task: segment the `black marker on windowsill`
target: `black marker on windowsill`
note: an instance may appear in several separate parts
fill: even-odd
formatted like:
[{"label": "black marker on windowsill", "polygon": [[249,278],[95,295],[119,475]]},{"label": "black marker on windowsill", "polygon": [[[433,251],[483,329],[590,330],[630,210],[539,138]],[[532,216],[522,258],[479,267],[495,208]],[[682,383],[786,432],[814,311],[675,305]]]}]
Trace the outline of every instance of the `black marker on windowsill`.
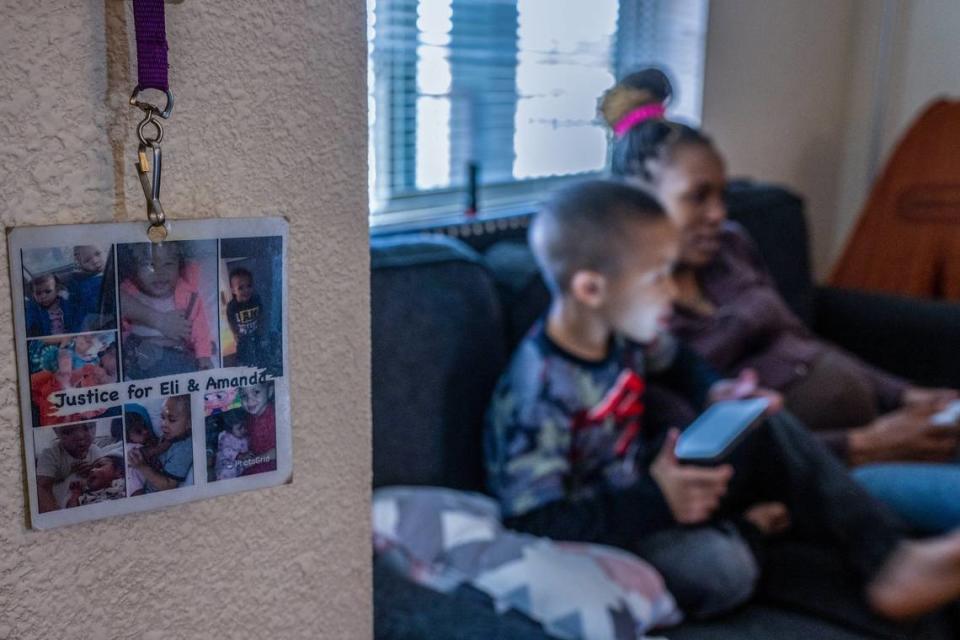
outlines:
[{"label": "black marker on windowsill", "polygon": [[479,164],[475,162],[469,162],[467,165],[467,184],[466,188],[467,196],[467,200],[465,214],[468,218],[474,218],[478,213],[478,198],[479,176]]}]

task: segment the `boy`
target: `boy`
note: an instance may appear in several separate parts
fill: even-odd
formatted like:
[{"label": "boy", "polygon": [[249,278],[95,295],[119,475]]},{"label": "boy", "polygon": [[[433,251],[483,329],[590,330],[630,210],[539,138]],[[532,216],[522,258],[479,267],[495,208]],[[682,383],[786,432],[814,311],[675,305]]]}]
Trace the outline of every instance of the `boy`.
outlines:
[{"label": "boy", "polygon": [[36,276],[30,283],[33,299],[26,302],[26,315],[27,335],[32,337],[64,334],[82,331],[83,312],[70,299],[60,296],[64,288],[58,276],[52,273]]},{"label": "boy", "polygon": [[700,409],[709,401],[760,394],[751,372],[736,381],[720,381],[696,355],[662,335],[676,292],[671,273],[678,250],[678,234],[656,201],[625,184],[593,180],[562,190],[536,218],[530,230],[530,244],[553,297],[548,314],[522,341],[496,391],[488,414],[485,441],[490,489],[500,500],[507,526],[556,539],[610,544],[634,551],[658,568],[681,607],[694,618],[717,615],[749,600],[760,572],[755,556],[740,533],[771,533],[781,528],[788,514],[796,529],[826,539],[841,548],[870,589],[872,606],[890,616],[905,615],[905,595],[923,591],[924,599],[910,614],[929,610],[960,593],[960,535],[930,543],[903,543],[896,523],[848,478],[841,466],[787,414],[774,415],[738,447],[729,464],[707,469],[680,464],[673,453],[678,431],[655,428],[664,415],[645,392],[646,376],[668,388],[666,407],[690,415],[680,397]]},{"label": "boy", "polygon": [[274,397],[274,388],[272,382],[241,388],[239,392],[242,408],[245,413],[243,421],[248,437],[248,451],[237,458],[242,470],[242,476],[277,470],[277,448]]},{"label": "boy", "polygon": [[252,366],[264,366],[266,362],[261,362],[262,340],[267,323],[264,308],[258,294],[254,291],[252,272],[239,266],[230,271],[229,280],[232,298],[227,307],[227,317],[236,341],[236,362],[241,365]]},{"label": "boy", "polygon": [[78,245],[73,248],[74,259],[78,269],[73,272],[69,284],[70,296],[83,311],[85,315],[98,315],[100,311],[101,294],[104,278],[104,271],[107,259],[107,253],[101,247],[90,245]]}]

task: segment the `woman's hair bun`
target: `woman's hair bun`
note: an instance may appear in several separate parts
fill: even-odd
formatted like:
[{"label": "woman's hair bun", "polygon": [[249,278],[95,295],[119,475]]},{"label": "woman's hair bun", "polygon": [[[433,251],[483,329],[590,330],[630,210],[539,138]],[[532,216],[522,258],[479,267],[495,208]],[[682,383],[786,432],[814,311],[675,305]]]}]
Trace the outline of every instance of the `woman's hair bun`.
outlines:
[{"label": "woman's hair bun", "polygon": [[630,73],[604,94],[601,100],[600,111],[607,124],[612,128],[628,113],[638,108],[651,104],[667,104],[673,95],[673,90],[671,82],[665,72],[658,68],[651,67]]}]

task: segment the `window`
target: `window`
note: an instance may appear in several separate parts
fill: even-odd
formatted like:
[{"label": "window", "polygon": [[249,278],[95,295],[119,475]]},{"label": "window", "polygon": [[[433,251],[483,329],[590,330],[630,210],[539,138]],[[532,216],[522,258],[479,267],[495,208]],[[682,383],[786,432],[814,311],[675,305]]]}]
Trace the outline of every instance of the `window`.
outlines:
[{"label": "window", "polygon": [[707,0],[368,0],[368,61],[371,223],[402,222],[464,210],[472,166],[478,179],[482,210],[533,202],[556,182],[602,171],[607,161],[607,134],[597,117],[597,99],[620,75],[643,65],[656,64],[671,73],[677,95],[671,110],[678,118],[699,122]]}]

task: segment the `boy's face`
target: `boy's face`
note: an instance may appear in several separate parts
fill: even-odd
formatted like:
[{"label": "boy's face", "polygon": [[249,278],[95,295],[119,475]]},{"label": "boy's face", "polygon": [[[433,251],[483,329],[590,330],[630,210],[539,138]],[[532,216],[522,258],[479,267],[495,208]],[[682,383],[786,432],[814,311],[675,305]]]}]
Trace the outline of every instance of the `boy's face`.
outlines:
[{"label": "boy's face", "polygon": [[76,354],[85,355],[89,355],[96,352],[102,346],[99,340],[95,336],[89,335],[79,335],[74,338],[74,346]]},{"label": "boy's face", "polygon": [[634,249],[624,251],[620,271],[614,276],[606,277],[603,299],[598,308],[615,331],[638,343],[650,343],[667,326],[672,312],[672,304],[678,292],[672,276],[679,249],[679,234],[673,224],[665,220],[653,223],[634,223],[628,233],[631,237],[628,244]]},{"label": "boy's face", "polygon": [[120,477],[120,470],[114,466],[114,461],[108,457],[100,457],[94,464],[87,477],[87,484],[90,489],[95,490],[102,489],[110,486],[114,480]]},{"label": "boy's face", "polygon": [[190,428],[190,413],[187,402],[171,398],[166,401],[163,406],[160,417],[161,421],[161,431],[166,439],[170,440],[178,438],[186,434]]},{"label": "boy's face", "polygon": [[237,275],[230,278],[231,293],[238,302],[245,302],[249,301],[253,293],[253,287],[252,278],[244,275]]},{"label": "boy's face", "polygon": [[57,434],[62,447],[69,454],[74,458],[81,459],[87,455],[89,448],[93,442],[94,428],[92,424],[85,423],[66,427],[58,428]]},{"label": "boy's face", "polygon": [[702,145],[683,145],[673,152],[669,162],[663,165],[654,189],[656,197],[662,202],[668,214],[680,230],[680,263],[692,267],[700,267],[711,262],[719,250],[719,236],[727,216],[725,200],[726,179],[723,161],[712,148]]},{"label": "boy's face", "polygon": [[258,416],[263,413],[269,401],[269,392],[266,385],[257,385],[255,386],[242,388],[240,392],[241,399],[241,403],[245,411],[251,415]]},{"label": "boy's face", "polygon": [[34,297],[37,304],[44,308],[48,308],[56,302],[58,297],[56,282],[54,278],[45,278],[34,283],[33,290]]},{"label": "boy's face", "polygon": [[78,265],[84,272],[91,273],[99,273],[103,271],[105,266],[105,253],[101,248],[94,246],[79,246],[74,249],[74,256]]},{"label": "boy's face", "polygon": [[175,249],[162,246],[147,248],[147,254],[139,257],[135,273],[136,279],[142,292],[151,297],[164,298],[173,295],[179,277],[180,263],[179,255]]}]

